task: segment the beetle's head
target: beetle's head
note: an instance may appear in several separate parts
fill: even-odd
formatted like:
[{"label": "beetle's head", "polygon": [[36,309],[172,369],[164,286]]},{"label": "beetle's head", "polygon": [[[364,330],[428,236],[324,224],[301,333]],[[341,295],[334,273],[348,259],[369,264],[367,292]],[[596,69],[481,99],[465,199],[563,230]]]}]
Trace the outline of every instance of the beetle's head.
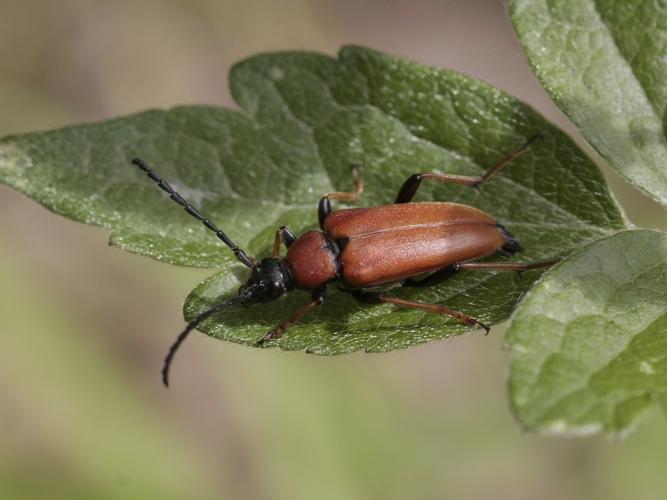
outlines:
[{"label": "beetle's head", "polygon": [[243,302],[247,304],[272,301],[278,298],[294,288],[292,276],[285,260],[274,258],[265,258],[252,266],[252,273],[248,281],[239,290],[239,295],[247,297]]}]

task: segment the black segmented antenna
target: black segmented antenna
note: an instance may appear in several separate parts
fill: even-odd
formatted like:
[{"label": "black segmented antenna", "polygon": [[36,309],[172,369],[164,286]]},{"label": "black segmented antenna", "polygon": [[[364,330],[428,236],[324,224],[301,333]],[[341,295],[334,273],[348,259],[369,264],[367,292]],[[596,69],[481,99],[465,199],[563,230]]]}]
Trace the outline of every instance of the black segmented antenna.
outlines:
[{"label": "black segmented antenna", "polygon": [[145,173],[151,179],[156,182],[161,189],[169,194],[171,199],[183,207],[186,212],[201,222],[206,227],[215,233],[217,237],[225,243],[230,248],[241,263],[250,268],[254,266],[254,261],[241,249],[220,229],[209,219],[205,217],[193,206],[189,203],[178,193],[162,178],[143,160],[139,158],[133,158],[132,163]]},{"label": "black segmented antenna", "polygon": [[162,380],[165,387],[169,387],[169,370],[175,354],[180,346],[192,330],[193,330],[203,321],[214,314],[228,307],[241,303],[247,299],[247,295],[240,295],[220,304],[218,304],[206,310],[200,314],[193,320],[189,322],[183,332],[180,333],[175,341],[170,348],[166,357],[165,358],[162,373]]}]

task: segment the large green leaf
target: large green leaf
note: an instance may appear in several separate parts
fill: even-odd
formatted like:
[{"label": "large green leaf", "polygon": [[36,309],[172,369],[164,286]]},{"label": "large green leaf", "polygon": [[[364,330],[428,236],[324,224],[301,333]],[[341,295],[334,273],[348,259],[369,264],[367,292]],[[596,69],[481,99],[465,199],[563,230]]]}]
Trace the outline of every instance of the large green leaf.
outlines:
[{"label": "large green leaf", "polygon": [[617,434],[626,431],[653,402],[667,403],[667,234],[646,230],[622,232],[591,244],[548,273],[531,291],[517,309],[507,336],[513,355],[510,383],[511,400],[519,420],[529,429],[545,432],[577,434],[604,431]]},{"label": "large green leaf", "polygon": [[[173,263],[224,268],[193,291],[185,306],[188,319],[198,311],[234,292],[248,274],[218,240],[171,202],[154,185],[127,163],[132,156],[140,155],[256,257],[269,254],[275,228],[286,223],[298,232],[316,226],[316,204],[323,192],[351,188],[350,163],[360,163],[366,187],[361,204],[373,205],[391,202],[402,182],[413,172],[434,170],[477,175],[537,131],[544,136],[500,175],[477,190],[460,186],[425,184],[416,198],[450,200],[471,204],[489,212],[519,237],[526,249],[521,261],[537,261],[566,255],[582,245],[625,226],[598,170],[570,139],[526,105],[481,82],[453,72],[426,67],[361,48],[344,48],[339,59],[309,53],[278,53],[258,56],[236,65],[231,76],[232,92],[243,111],[236,112],[212,107],[185,107],[144,113],[99,124],[77,126],[56,131],[8,138],[0,142],[0,179],[53,210],[75,219],[112,228],[111,242],[129,250]],[[307,349],[322,353],[391,349],[461,333],[467,329],[453,321],[405,310],[394,312],[391,306],[361,307],[333,287],[325,304],[278,342],[283,349]],[[541,273],[533,270],[521,278],[511,273],[462,273],[441,286],[425,290],[397,291],[401,296],[444,303],[492,324],[506,319],[520,296]],[[245,343],[253,342],[308,298],[301,292],[271,304],[229,312],[202,325],[203,331],[219,338]]]},{"label": "large green leaf", "polygon": [[589,142],[608,163],[635,185],[663,204],[667,206],[667,146],[665,125],[667,121],[667,66],[664,61],[667,50],[667,10],[663,2],[638,0],[574,0],[558,1],[536,0],[509,0],[509,9],[512,22],[534,71],[553,99],[578,127]]}]

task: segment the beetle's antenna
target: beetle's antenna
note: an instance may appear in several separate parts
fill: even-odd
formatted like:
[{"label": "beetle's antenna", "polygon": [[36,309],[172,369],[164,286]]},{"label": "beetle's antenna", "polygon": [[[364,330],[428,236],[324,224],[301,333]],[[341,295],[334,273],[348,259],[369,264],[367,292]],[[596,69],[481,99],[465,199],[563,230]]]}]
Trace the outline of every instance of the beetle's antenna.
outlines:
[{"label": "beetle's antenna", "polygon": [[161,177],[143,160],[139,158],[133,158],[132,163],[145,173],[151,179],[156,182],[159,187],[170,195],[170,198],[183,207],[187,213],[199,220],[206,227],[215,233],[217,237],[225,243],[230,248],[241,263],[250,268],[254,266],[254,261],[241,249],[220,229],[209,219],[205,217],[193,206],[189,203],[178,193]]},{"label": "beetle's antenna", "polygon": [[165,387],[169,387],[169,370],[175,354],[180,346],[187,337],[191,331],[195,329],[200,323],[209,317],[226,308],[243,302],[249,298],[245,295],[240,295],[220,304],[218,304],[202,312],[193,320],[189,322],[184,330],[179,334],[177,338],[171,346],[165,359],[162,371],[162,380]]}]

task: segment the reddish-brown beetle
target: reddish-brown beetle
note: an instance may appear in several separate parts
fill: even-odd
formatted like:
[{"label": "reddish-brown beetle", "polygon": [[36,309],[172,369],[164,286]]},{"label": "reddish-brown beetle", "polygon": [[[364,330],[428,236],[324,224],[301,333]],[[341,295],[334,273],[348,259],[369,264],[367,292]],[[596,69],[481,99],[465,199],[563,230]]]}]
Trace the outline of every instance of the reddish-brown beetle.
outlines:
[{"label": "reddish-brown beetle", "polygon": [[[261,346],[267,340],[280,337],[289,327],[324,301],[326,285],[334,280],[340,283],[339,288],[365,303],[387,303],[450,316],[470,326],[476,325],[489,331],[489,327],[470,316],[440,305],[405,300],[382,293],[375,288],[395,283],[408,287],[424,287],[439,283],[461,270],[506,270],[521,271],[550,266],[554,261],[531,264],[506,262],[496,263],[476,263],[471,261],[496,253],[511,255],[521,250],[518,240],[486,213],[470,206],[455,203],[437,202],[410,203],[422,180],[429,179],[477,187],[526,150],[537,134],[478,177],[428,173],[415,174],[408,178],[401,188],[393,204],[369,208],[343,209],[332,213],[331,200],[354,202],[364,190],[357,168],[353,168],[355,192],[330,192],[319,201],[318,214],[321,231],[308,231],[298,238],[288,227],[277,229],[271,257],[258,262],[251,258],[211,221],[191,205],[141,159],[135,158],[131,162],[144,172],[190,214],[215,233],[251,271],[250,279],[240,288],[238,296],[205,310],[189,323],[170,348],[162,371],[164,384],[168,385],[169,368],[175,352],[189,333],[208,317],[228,307],[271,301],[294,289],[311,291],[311,302],[293,313],[291,317],[263,336],[255,345]],[[280,257],[281,242],[288,248],[286,259]]]}]

